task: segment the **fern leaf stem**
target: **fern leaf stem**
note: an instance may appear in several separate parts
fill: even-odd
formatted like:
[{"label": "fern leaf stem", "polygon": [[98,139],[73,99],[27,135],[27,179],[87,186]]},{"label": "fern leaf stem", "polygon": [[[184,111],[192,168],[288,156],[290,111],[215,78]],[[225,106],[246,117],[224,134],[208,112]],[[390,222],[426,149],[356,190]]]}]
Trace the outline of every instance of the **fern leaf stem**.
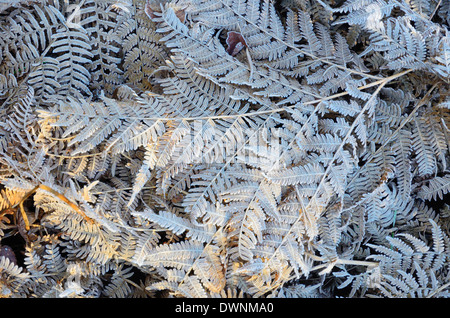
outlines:
[{"label": "fern leaf stem", "polygon": [[380,77],[361,72],[353,70],[337,64],[331,62],[327,60],[327,57],[323,58],[317,56],[313,54],[298,48],[281,39],[276,37],[263,28],[258,27],[254,22],[250,21],[240,13],[235,11],[232,7],[222,1],[220,1],[222,5],[232,12],[241,19],[250,25],[251,25],[262,32],[272,37],[276,40],[290,48],[291,48],[300,53],[312,58],[316,61],[320,61],[353,74],[359,75],[363,77],[370,78],[378,80],[383,80]]},{"label": "fern leaf stem", "polygon": [[439,293],[447,288],[449,288],[450,286],[450,282],[448,283],[447,283],[441,286],[430,294],[426,296],[428,297],[426,298],[431,298],[438,294]]}]

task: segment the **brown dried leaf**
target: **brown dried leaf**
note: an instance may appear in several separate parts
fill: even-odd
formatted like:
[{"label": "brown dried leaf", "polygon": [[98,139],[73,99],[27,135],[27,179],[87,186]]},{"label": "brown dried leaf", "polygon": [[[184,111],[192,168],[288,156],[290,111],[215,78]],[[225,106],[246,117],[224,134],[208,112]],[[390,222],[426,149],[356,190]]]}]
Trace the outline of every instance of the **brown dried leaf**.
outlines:
[{"label": "brown dried leaf", "polygon": [[242,48],[247,47],[246,41],[240,33],[234,31],[230,31],[227,36],[226,42],[228,46],[226,52],[232,56],[234,56],[239,53],[242,49]]},{"label": "brown dried leaf", "polygon": [[11,263],[16,264],[17,264],[17,260],[14,252],[12,248],[6,245],[2,245],[4,246],[0,247],[0,257],[4,257],[9,259]]}]

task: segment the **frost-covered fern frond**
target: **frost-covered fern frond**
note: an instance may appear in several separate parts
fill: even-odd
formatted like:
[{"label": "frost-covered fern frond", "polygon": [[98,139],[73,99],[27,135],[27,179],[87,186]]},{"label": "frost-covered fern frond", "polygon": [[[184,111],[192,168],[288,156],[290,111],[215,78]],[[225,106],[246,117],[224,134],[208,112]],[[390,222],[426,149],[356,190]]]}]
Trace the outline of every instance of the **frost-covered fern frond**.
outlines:
[{"label": "frost-covered fern frond", "polygon": [[448,297],[450,216],[448,212],[449,184],[449,4],[435,0],[408,1],[388,0],[341,1],[283,0],[136,0],[130,1],[86,0],[76,3],[72,1],[14,1],[0,12],[0,294],[9,297],[438,297]]}]

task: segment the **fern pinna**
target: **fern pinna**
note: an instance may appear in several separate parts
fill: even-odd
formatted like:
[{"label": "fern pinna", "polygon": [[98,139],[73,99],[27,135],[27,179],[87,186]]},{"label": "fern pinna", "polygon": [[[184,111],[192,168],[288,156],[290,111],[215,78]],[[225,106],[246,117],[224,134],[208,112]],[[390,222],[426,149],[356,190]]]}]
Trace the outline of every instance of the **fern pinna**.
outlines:
[{"label": "fern pinna", "polygon": [[443,1],[215,0],[134,0],[30,1],[16,0],[0,7],[0,98],[1,106],[0,145],[0,238],[5,249],[14,244],[15,257],[0,253],[1,295],[7,297],[398,297],[449,297],[449,222],[449,80],[450,70],[449,5]]}]

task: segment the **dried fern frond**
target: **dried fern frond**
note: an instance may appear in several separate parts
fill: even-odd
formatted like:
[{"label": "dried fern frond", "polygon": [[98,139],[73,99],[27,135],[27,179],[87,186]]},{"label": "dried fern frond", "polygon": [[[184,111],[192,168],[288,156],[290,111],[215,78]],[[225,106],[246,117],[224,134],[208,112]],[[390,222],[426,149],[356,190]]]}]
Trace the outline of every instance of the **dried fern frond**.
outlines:
[{"label": "dried fern frond", "polygon": [[449,6],[445,1],[423,0],[310,1],[306,0],[86,0],[79,2],[11,1],[0,9],[0,236],[20,258],[0,257],[0,297],[202,297],[448,297],[450,217],[446,208],[450,187],[448,171],[450,114],[448,85],[450,71]]}]

